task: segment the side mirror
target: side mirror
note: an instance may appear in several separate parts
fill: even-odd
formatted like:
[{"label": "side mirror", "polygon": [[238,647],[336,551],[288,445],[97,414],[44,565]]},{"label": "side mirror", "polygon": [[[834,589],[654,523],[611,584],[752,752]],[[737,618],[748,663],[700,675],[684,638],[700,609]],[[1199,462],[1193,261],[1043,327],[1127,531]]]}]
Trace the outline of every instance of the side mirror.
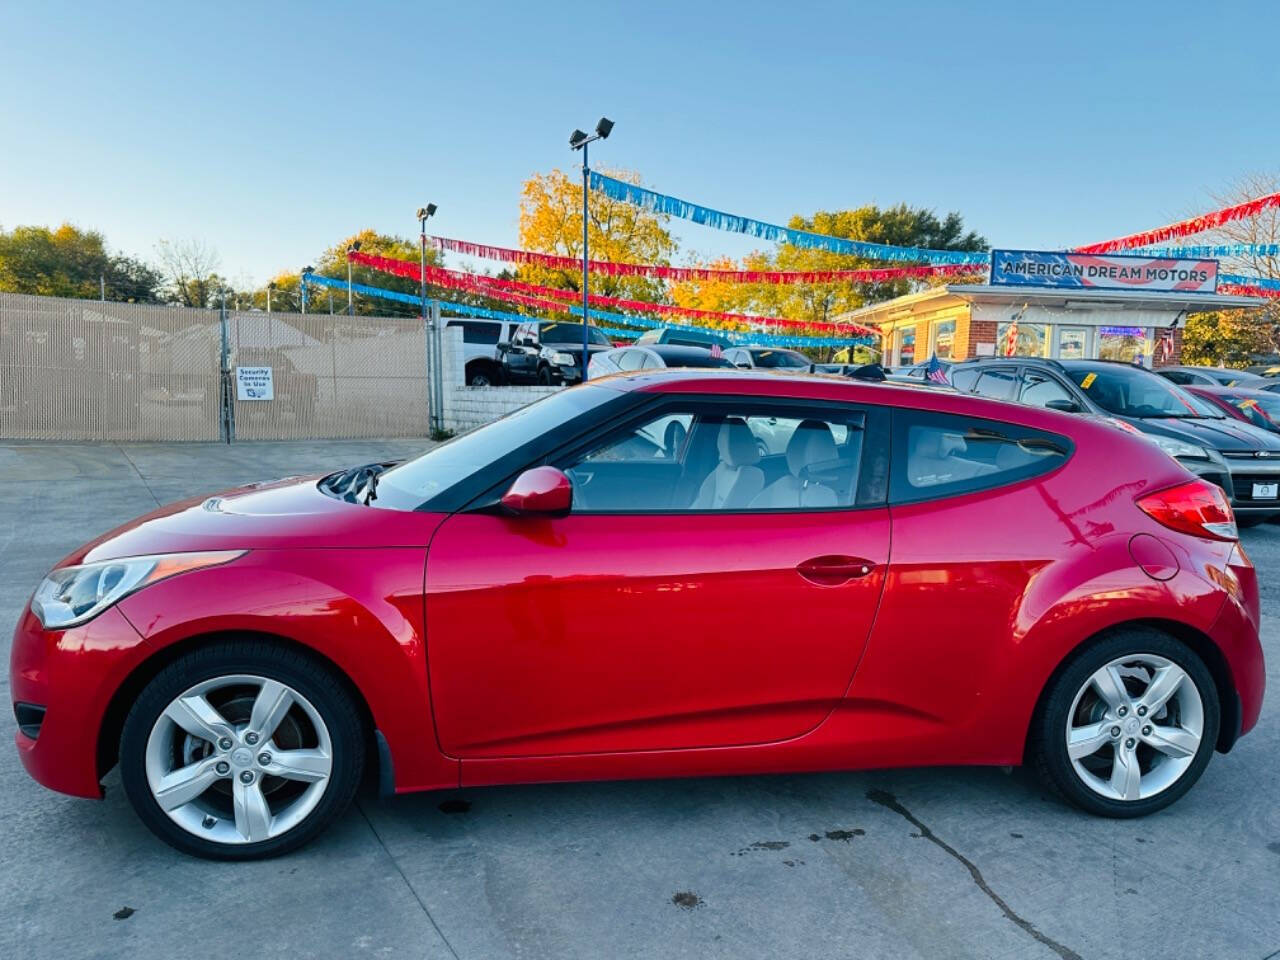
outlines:
[{"label": "side mirror", "polygon": [[496,344],[496,349],[499,354],[503,354],[507,352],[511,349],[512,343],[505,341],[501,341]]},{"label": "side mirror", "polygon": [[559,469],[549,466],[540,466],[529,469],[519,475],[501,499],[502,506],[513,514],[522,515],[552,515],[561,516],[569,513],[572,503],[572,484],[567,475]]},{"label": "side mirror", "polygon": [[1045,408],[1068,413],[1075,413],[1082,412],[1079,404],[1074,401],[1066,399],[1050,399],[1045,404]]}]

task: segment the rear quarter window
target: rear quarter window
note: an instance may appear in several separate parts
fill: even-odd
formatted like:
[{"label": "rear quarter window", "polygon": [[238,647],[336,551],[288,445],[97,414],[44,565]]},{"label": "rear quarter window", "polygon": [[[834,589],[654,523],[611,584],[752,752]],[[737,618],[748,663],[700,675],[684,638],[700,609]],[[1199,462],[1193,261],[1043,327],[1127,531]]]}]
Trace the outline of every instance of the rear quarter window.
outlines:
[{"label": "rear quarter window", "polygon": [[1011,424],[977,418],[897,409],[894,414],[890,499],[894,503],[921,502],[1001,487],[1051,472],[1066,463],[1074,449],[1067,437]]}]

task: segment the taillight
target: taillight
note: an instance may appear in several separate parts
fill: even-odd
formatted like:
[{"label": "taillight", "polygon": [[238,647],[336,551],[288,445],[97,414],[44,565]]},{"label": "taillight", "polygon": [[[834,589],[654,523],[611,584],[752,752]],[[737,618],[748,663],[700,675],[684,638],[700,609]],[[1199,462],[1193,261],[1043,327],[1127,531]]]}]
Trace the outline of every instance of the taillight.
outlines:
[{"label": "taillight", "polygon": [[1234,541],[1239,537],[1232,510],[1223,490],[1218,486],[1204,480],[1194,480],[1138,498],[1137,504],[1142,510],[1162,525],[1174,530],[1191,535],[1215,540]]}]

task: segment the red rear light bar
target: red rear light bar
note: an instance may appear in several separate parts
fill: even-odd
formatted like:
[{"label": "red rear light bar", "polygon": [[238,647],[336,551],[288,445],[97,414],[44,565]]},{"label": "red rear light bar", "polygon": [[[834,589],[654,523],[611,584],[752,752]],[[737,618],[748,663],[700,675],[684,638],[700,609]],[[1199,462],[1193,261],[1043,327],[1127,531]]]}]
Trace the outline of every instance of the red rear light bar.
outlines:
[{"label": "red rear light bar", "polygon": [[1204,480],[1193,480],[1140,497],[1136,502],[1139,508],[1165,527],[1194,536],[1221,541],[1235,541],[1239,537],[1233,513],[1224,491],[1216,485]]}]

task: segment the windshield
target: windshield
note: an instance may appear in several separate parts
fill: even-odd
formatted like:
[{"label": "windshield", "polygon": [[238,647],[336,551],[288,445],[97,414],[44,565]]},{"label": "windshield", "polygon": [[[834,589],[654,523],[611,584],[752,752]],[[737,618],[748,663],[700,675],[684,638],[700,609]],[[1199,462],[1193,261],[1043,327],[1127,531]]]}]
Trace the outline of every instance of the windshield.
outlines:
[{"label": "windshield", "polygon": [[[543,325],[540,331],[540,339],[543,344],[581,344],[583,340],[583,328],[581,324],[553,323]],[[588,340],[589,344],[612,346],[612,342],[608,338],[598,327],[588,327]]]},{"label": "windshield", "polygon": [[1222,418],[1206,402],[1199,400],[1166,379],[1143,369],[1120,364],[1072,365],[1067,368],[1068,375],[1095,403],[1114,415],[1137,418]]},{"label": "windshield", "polygon": [[1272,430],[1280,430],[1280,395],[1244,396],[1231,394],[1224,395],[1222,399],[1228,402],[1241,412],[1248,421],[1254,425]]},{"label": "windshield", "polygon": [[807,369],[811,362],[801,354],[788,350],[752,350],[752,354],[755,366],[766,368],[800,368]]},{"label": "windshield", "polygon": [[522,408],[500,419],[438,446],[416,458],[383,472],[378,479],[376,505],[399,509],[413,509],[540,436],[592,409],[620,396],[618,392],[602,387],[582,386],[558,392]]}]

